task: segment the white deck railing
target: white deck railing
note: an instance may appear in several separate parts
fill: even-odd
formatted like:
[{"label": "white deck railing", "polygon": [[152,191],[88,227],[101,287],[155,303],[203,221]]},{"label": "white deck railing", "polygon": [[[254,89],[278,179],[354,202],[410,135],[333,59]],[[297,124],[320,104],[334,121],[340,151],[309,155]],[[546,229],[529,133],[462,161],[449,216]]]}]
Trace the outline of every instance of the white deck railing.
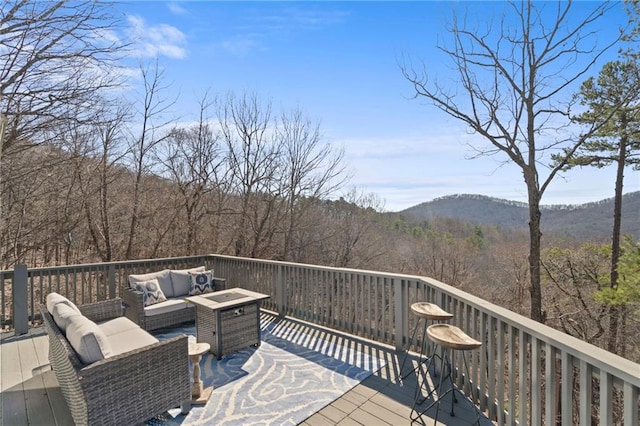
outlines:
[{"label": "white deck railing", "polygon": [[[435,302],[455,316],[452,322],[473,337],[483,342],[483,346],[468,357],[474,401],[498,424],[566,424],[637,425],[639,409],[640,365],[430,278],[378,272],[213,255],[192,257],[85,265],[15,271],[0,271],[2,290],[2,318],[5,323],[17,324],[36,320],[34,307],[49,291],[57,291],[80,303],[117,296],[128,274],[167,268],[178,268],[205,264],[214,268],[215,276],[226,278],[228,287],[242,287],[272,296],[262,304],[266,309],[403,348],[407,343],[415,320],[409,315],[411,302],[422,301]],[[18,295],[17,307],[6,309],[5,293]],[[16,282],[8,293],[6,283],[22,276],[23,283]],[[460,370],[462,359],[458,355],[452,360],[455,368]]]}]

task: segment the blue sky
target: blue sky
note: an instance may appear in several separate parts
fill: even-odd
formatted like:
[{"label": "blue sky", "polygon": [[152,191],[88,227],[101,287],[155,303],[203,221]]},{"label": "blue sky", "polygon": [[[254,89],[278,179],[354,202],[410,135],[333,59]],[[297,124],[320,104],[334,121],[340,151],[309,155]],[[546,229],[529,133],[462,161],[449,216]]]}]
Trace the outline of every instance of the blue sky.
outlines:
[{"label": "blue sky", "polygon": [[[346,161],[353,171],[350,187],[378,195],[388,211],[397,211],[435,198],[453,194],[480,194],[517,201],[527,201],[526,189],[519,167],[504,163],[504,155],[467,159],[474,154],[466,144],[477,142],[459,122],[439,112],[423,100],[412,99],[412,87],[403,77],[399,65],[403,57],[425,62],[431,75],[445,80],[452,72],[436,45],[451,41],[446,25],[452,22],[454,12],[467,13],[469,22],[487,22],[492,13],[499,14],[504,2],[359,2],[195,2],[139,2],[119,4],[125,29],[134,40],[138,57],[145,59],[157,57],[173,93],[180,96],[176,107],[184,121],[196,119],[199,100],[204,93],[253,92],[272,102],[275,110],[289,110],[299,106],[314,122],[319,122],[325,140],[344,148]],[[605,169],[577,169],[556,178],[543,197],[543,204],[578,204],[613,197],[614,167]],[[621,8],[594,28],[605,39],[627,20]],[[626,170],[625,192],[640,191],[639,173]],[[576,11],[593,7],[593,2],[577,2]],[[605,59],[591,71],[596,76]]]}]

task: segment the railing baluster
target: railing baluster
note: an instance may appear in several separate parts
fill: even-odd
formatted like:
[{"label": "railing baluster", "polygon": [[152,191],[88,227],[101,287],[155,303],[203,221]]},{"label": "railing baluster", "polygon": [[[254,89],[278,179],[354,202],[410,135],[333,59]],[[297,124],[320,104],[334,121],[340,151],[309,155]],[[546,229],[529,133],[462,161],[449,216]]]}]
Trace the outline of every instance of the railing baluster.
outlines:
[{"label": "railing baluster", "polygon": [[505,424],[505,418],[504,414],[505,406],[505,357],[506,355],[504,349],[505,325],[502,321],[498,321],[497,340],[496,344],[497,354],[497,374],[496,378],[497,382],[497,392],[496,396],[497,404],[497,412],[496,414],[498,425],[501,426]]},{"label": "railing baluster", "polygon": [[28,279],[29,285],[29,293],[28,316],[28,320],[32,323],[34,322],[35,318],[35,306],[34,285],[35,277],[38,275],[33,275]]},{"label": "railing baluster", "polygon": [[580,384],[579,393],[579,421],[581,426],[589,426],[591,423],[591,413],[592,391],[592,373],[591,366],[587,364],[584,360],[580,360],[579,366],[580,370],[579,377]]},{"label": "railing baluster", "polygon": [[518,405],[519,423],[523,425],[527,423],[527,397],[526,399],[527,391],[527,381],[526,377],[527,367],[527,360],[526,351],[527,345],[525,332],[519,328],[518,333],[518,354],[519,368],[518,372],[519,382]]},{"label": "railing baluster", "polygon": [[[495,398],[491,396],[496,394],[496,359],[495,355],[496,351],[495,345],[496,331],[496,318],[490,316],[489,323],[489,331],[487,348],[488,352],[488,365],[489,367],[487,376],[488,384],[488,394],[490,397],[486,402],[489,414],[489,418],[493,419],[496,418]],[[484,388],[481,384],[481,401],[486,401]],[[485,376],[483,372],[482,377]]]},{"label": "railing baluster", "polygon": [[538,339],[534,337],[531,337],[531,377],[531,424],[541,424],[542,405],[541,402],[541,388],[542,384],[540,380],[542,376],[541,370],[540,349],[540,343]]},{"label": "railing baluster", "polygon": [[562,424],[573,424],[573,367],[572,360],[569,354],[565,351],[561,351],[561,419]]},{"label": "railing baluster", "polygon": [[516,370],[515,366],[516,362],[516,335],[515,337],[516,330],[514,326],[509,326],[508,335],[508,355],[509,361],[508,370],[509,380],[508,384],[509,406],[509,424],[516,424],[516,389],[515,385],[516,375]]},{"label": "railing baluster", "polygon": [[545,424],[550,425],[554,425],[556,422],[556,403],[557,399],[556,384],[556,351],[551,345],[545,344]]},{"label": "railing baluster", "polygon": [[612,400],[613,394],[613,389],[612,376],[606,372],[601,370],[599,375],[600,381],[600,393],[599,397],[600,401],[600,425],[604,426],[613,424]]},{"label": "railing baluster", "polygon": [[638,409],[638,386],[632,386],[629,382],[625,381],[623,387],[624,397],[624,424],[630,426],[634,426],[638,425],[639,416]]}]

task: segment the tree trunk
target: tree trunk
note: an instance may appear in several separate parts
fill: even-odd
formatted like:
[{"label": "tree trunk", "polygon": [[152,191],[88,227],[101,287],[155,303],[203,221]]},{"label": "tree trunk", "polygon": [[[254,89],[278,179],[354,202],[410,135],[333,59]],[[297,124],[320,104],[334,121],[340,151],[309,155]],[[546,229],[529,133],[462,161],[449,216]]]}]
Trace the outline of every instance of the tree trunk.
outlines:
[{"label": "tree trunk", "polygon": [[531,302],[530,311],[530,318],[538,322],[545,323],[542,307],[541,276],[540,256],[541,258],[541,238],[542,234],[540,228],[541,221],[540,200],[540,194],[536,184],[536,180],[526,176],[524,177],[528,187],[529,209],[529,226],[530,244],[529,249],[530,295]]},{"label": "tree trunk", "polygon": [[[615,187],[614,208],[613,214],[614,218],[612,237],[611,260],[610,283],[610,287],[615,290],[617,288],[618,274],[617,268],[620,254],[621,215],[622,211],[623,183],[624,171],[626,155],[627,136],[622,136],[620,143]],[[614,353],[618,353],[617,349],[619,322],[619,308],[616,304],[609,305],[609,321],[607,345],[607,350]]]}]

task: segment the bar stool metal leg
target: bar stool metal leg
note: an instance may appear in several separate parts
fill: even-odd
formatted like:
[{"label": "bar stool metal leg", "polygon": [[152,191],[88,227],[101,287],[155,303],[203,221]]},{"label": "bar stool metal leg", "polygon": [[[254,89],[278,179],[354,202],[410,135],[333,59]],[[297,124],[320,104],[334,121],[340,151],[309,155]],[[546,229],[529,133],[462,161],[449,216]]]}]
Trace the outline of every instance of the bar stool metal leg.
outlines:
[{"label": "bar stool metal leg", "polygon": [[419,317],[415,326],[411,337],[409,341],[407,349],[402,363],[399,370],[399,373],[396,379],[401,385],[404,379],[417,369],[414,369],[407,373],[403,374],[404,367],[406,363],[407,359],[410,355],[409,353],[410,349],[413,344],[417,330],[419,329],[420,321],[423,321],[423,325],[421,350],[419,356],[419,360],[418,365],[420,365],[427,360],[425,358],[423,361],[424,350],[426,342],[425,341],[426,337],[427,321],[421,317]]},{"label": "bar stool metal leg", "polygon": [[[446,324],[435,324],[427,328],[429,339],[435,343],[433,354],[437,349],[438,344],[443,351],[440,361],[440,369],[441,373],[437,386],[423,398],[420,397],[426,376],[423,379],[423,383],[417,388],[415,398],[410,417],[412,421],[421,420],[423,415],[434,406],[436,406],[434,425],[437,423],[438,416],[441,403],[447,395],[451,394],[450,416],[455,416],[454,404],[458,402],[456,395],[456,391],[467,401],[474,411],[476,415],[474,424],[479,424],[480,418],[480,411],[473,402],[466,397],[462,391],[455,386],[453,378],[454,373],[451,361],[455,350],[462,351],[462,357],[464,369],[463,384],[463,388],[470,388],[467,384],[467,379],[471,384],[469,368],[466,358],[466,352],[480,347],[482,343],[471,338],[463,332],[458,327]],[[425,408],[419,409],[419,406],[431,396],[438,389],[438,397]],[[449,379],[450,387],[445,392],[440,393],[447,379]],[[429,363],[430,365],[434,357],[431,355]]]}]

